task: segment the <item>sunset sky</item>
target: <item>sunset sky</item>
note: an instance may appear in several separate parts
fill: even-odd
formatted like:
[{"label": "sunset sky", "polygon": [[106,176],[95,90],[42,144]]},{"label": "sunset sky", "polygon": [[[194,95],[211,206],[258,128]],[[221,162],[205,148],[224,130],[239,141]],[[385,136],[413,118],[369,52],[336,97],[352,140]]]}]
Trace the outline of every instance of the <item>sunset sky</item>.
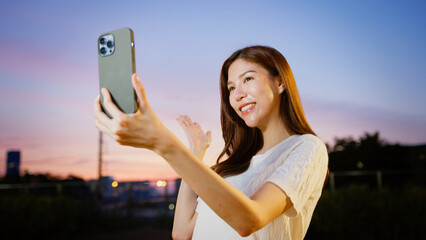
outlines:
[{"label": "sunset sky", "polygon": [[[272,46],[285,56],[293,71],[308,122],[322,140],[332,145],[335,137],[357,137],[379,131],[382,138],[391,143],[413,145],[426,144],[426,1],[187,1],[0,1],[0,176],[4,176],[7,150],[21,150],[21,170],[64,176],[71,174],[88,179],[97,177],[98,131],[94,126],[93,102],[99,91],[96,39],[102,33],[124,27],[131,27],[135,33],[136,69],[145,87],[150,104],[164,124],[187,145],[185,134],[174,118],[185,113],[213,133],[213,141],[205,160],[207,164],[212,164],[223,146],[219,118],[219,73],[223,61],[237,49],[256,44]],[[175,179],[177,175],[159,156],[147,150],[120,146],[104,135],[104,175],[110,175],[119,180]]]}]

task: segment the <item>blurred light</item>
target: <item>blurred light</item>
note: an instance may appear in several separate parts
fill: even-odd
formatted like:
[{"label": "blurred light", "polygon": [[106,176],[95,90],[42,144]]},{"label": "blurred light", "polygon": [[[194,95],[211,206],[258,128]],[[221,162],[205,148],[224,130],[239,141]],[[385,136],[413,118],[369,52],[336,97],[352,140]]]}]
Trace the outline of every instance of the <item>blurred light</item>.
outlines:
[{"label": "blurred light", "polygon": [[362,169],[364,165],[361,161],[358,161],[357,164],[356,164],[359,169]]},{"label": "blurred light", "polygon": [[165,181],[157,181],[157,186],[159,187],[163,187],[167,186],[167,182]]},{"label": "blurred light", "polygon": [[165,181],[157,181],[157,186],[160,187],[165,187],[167,184],[167,182]]},{"label": "blurred light", "polygon": [[169,204],[169,209],[172,210],[176,207],[175,206],[174,204]]},{"label": "blurred light", "polygon": [[111,187],[115,187],[114,188],[118,186],[118,182],[117,181],[113,181],[111,185],[113,186]]}]

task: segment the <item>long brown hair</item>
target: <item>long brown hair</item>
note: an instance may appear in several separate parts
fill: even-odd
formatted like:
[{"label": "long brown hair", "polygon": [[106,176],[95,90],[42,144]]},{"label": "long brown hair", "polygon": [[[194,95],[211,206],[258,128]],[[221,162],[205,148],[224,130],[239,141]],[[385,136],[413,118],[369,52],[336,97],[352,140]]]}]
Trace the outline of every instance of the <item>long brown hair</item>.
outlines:
[{"label": "long brown hair", "polygon": [[[247,170],[250,164],[252,158],[263,146],[263,137],[261,131],[257,128],[248,127],[231,106],[229,100],[229,91],[227,87],[229,66],[237,59],[242,59],[262,66],[273,77],[279,76],[285,85],[285,91],[281,94],[280,109],[280,114],[284,124],[291,135],[296,134],[311,134],[316,135],[311,128],[306,120],[302,107],[297,88],[291,69],[285,58],[280,52],[273,48],[265,46],[251,46],[236,51],[225,61],[222,67],[220,79],[221,101],[221,119],[222,133],[225,143],[225,145],[215,164],[212,169],[223,177],[241,174]],[[225,154],[228,158],[220,163],[220,160]]]}]

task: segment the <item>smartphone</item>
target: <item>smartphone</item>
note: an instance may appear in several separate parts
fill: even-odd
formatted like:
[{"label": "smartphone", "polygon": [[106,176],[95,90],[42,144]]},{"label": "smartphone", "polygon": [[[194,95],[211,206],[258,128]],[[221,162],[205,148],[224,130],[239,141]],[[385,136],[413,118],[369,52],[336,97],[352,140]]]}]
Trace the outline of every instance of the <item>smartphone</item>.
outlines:
[{"label": "smartphone", "polygon": [[[99,77],[100,89],[104,88],[108,89],[112,97],[112,99],[119,109],[125,113],[135,113],[137,109],[137,97],[131,82],[131,75],[136,72],[135,65],[135,60],[134,37],[133,31],[129,28],[122,28],[117,30],[101,34],[97,39],[98,53]],[[111,119],[112,117],[104,107],[102,94],[100,93],[102,109]]]}]

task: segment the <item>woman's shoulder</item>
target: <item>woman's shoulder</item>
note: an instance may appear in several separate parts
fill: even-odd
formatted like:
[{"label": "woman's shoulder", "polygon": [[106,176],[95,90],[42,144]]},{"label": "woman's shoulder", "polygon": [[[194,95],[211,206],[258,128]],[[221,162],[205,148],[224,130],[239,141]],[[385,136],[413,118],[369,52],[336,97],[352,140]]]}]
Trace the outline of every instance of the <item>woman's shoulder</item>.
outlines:
[{"label": "woman's shoulder", "polygon": [[296,143],[298,147],[304,147],[302,148],[309,147],[319,150],[327,152],[327,150],[326,146],[322,140],[318,137],[316,135],[310,134],[302,134],[297,137],[297,143]]},{"label": "woman's shoulder", "polygon": [[264,153],[260,154],[254,156],[254,159],[263,159],[270,158],[275,159],[283,157],[285,158],[290,154],[295,155],[293,154],[301,152],[313,154],[320,153],[327,153],[326,147],[324,143],[316,136],[312,134],[294,134],[284,140]]},{"label": "woman's shoulder", "polygon": [[305,134],[295,134],[298,135],[299,139],[306,141],[321,141],[320,138],[315,135],[309,133]]},{"label": "woman's shoulder", "polygon": [[307,134],[295,134],[297,135],[297,139],[300,141],[307,142],[314,142],[323,143],[321,139],[315,135],[309,133]]}]

